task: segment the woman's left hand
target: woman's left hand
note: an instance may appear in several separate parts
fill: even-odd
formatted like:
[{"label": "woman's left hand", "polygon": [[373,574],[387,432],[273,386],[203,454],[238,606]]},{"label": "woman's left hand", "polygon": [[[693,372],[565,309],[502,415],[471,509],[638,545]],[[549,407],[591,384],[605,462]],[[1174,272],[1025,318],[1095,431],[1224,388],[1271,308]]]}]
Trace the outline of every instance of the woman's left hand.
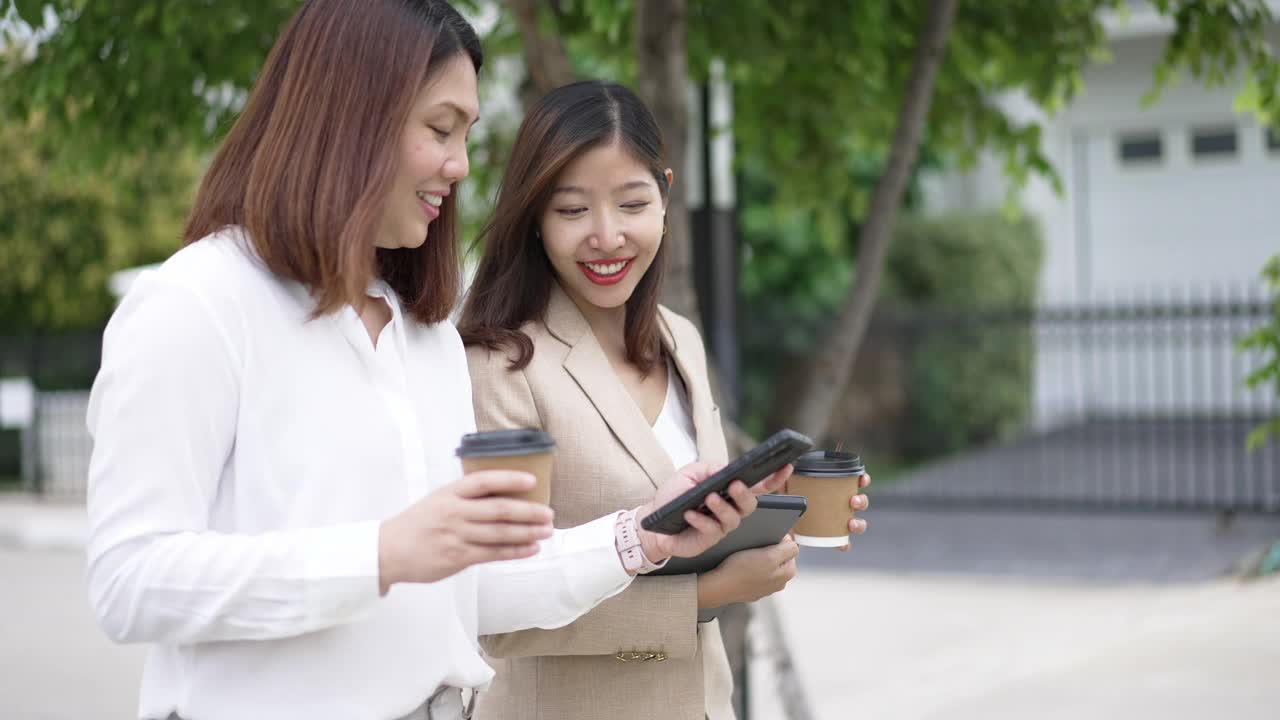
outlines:
[{"label": "woman's left hand", "polygon": [[[850,498],[850,507],[855,516],[850,519],[848,528],[850,533],[854,535],[861,535],[867,530],[867,521],[856,517],[857,513],[867,510],[869,506],[869,499],[867,495],[859,493]],[[859,489],[865,489],[872,482],[869,474],[863,474],[859,479]],[[844,553],[851,549],[849,543],[837,548]]]}]

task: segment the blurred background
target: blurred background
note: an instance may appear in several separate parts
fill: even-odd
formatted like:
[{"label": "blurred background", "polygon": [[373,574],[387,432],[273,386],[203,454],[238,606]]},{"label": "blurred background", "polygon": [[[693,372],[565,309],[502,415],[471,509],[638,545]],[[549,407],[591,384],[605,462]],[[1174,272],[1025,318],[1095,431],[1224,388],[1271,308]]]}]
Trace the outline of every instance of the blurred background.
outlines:
[{"label": "blurred background", "polygon": [[[734,447],[786,426],[861,454],[874,478],[869,532],[847,554],[805,549],[800,577],[771,602],[734,612],[724,626],[737,672],[742,718],[1104,717],[1273,717],[1280,704],[1280,580],[1280,299],[1280,3],[1272,0],[791,0],[458,0],[481,33],[487,57],[481,76],[482,121],[472,136],[472,176],[462,187],[468,246],[484,223],[522,108],[545,91],[578,78],[612,78],[638,90],[662,124],[676,181],[668,240],[675,250],[664,302],[701,323]],[[83,421],[106,319],[135,274],[172,253],[204,163],[233,120],[294,0],[0,1],[0,629],[0,718],[131,717],[143,649],[111,647],[92,626],[82,591],[83,497],[90,442]]]}]

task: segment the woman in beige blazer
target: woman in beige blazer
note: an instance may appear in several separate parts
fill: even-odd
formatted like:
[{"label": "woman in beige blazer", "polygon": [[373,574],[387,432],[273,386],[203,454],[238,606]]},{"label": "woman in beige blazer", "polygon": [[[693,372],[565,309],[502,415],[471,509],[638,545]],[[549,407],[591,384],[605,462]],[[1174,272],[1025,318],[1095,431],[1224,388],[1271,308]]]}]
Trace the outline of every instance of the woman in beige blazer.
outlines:
[{"label": "woman in beige blazer", "polygon": [[[544,428],[557,443],[551,498],[557,525],[570,525],[643,502],[674,468],[696,459],[720,465],[727,460],[724,436],[709,387],[702,339],[690,321],[656,304],[663,272],[666,203],[673,176],[662,159],[662,142],[652,115],[629,90],[617,85],[586,81],[554,90],[532,109],[519,130],[493,218],[484,235],[485,249],[459,322],[472,377],[477,426],[481,429]],[[639,577],[629,588],[566,627],[483,637],[481,642],[498,672],[490,688],[480,693],[476,716],[482,720],[664,719],[732,719],[730,672],[717,622],[698,623],[698,609],[754,600],[780,590],[795,574],[796,545],[789,537],[776,546],[738,553],[714,571],[698,575]],[[854,520],[850,531],[861,531],[862,520]]]}]

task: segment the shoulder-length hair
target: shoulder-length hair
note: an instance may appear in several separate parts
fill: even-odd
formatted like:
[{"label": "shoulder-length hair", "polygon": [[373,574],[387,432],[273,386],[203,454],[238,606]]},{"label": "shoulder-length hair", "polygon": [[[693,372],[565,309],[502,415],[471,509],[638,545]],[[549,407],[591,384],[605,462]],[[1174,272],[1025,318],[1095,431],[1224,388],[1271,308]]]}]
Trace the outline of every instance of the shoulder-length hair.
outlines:
[{"label": "shoulder-length hair", "polygon": [[[515,351],[510,367],[513,371],[527,366],[533,356],[533,341],[520,329],[526,322],[543,320],[556,275],[536,230],[562,171],[574,160],[594,148],[615,142],[652,173],[665,201],[669,191],[665,175],[664,146],[656,120],[635,94],[620,84],[586,81],[560,87],[546,95],[530,110],[519,129],[499,191],[495,212],[478,239],[485,247],[462,310],[459,328],[464,343],[498,350],[506,347]],[[665,270],[666,243],[662,243],[652,263],[626,303],[625,338],[627,360],[647,374],[661,356],[658,300]]]},{"label": "shoulder-length hair", "polygon": [[473,27],[444,0],[307,0],[289,22],[271,50],[243,111],[215,155],[198,192],[184,232],[185,245],[229,226],[243,226],[256,252],[274,274],[307,285],[316,300],[315,315],[325,314],[363,296],[370,278],[380,276],[398,293],[409,315],[429,323],[444,320],[457,299],[460,284],[457,243],[457,192],[446,197],[439,217],[430,224],[425,244],[415,249],[376,249],[386,196],[395,177],[400,136],[417,94],[452,58],[465,57],[479,70],[484,59]]}]

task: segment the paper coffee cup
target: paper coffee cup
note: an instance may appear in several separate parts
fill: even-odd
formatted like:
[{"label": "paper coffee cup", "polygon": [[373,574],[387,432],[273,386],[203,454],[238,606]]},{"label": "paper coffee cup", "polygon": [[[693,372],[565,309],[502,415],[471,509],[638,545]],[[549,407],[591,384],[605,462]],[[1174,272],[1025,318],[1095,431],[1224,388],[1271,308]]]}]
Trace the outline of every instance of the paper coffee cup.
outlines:
[{"label": "paper coffee cup", "polygon": [[839,547],[848,544],[848,524],[853,515],[850,505],[851,498],[859,492],[859,480],[866,470],[859,456],[845,452],[816,450],[803,455],[794,462],[794,472],[788,482],[787,489],[788,494],[805,496],[808,508],[792,530],[796,541],[800,545],[815,547]]},{"label": "paper coffee cup", "polygon": [[537,480],[536,486],[528,492],[510,494],[509,497],[546,504],[550,502],[551,480],[555,443],[546,432],[535,429],[517,429],[473,433],[465,435],[456,453],[460,459],[465,473],[489,470],[514,470],[531,473]]}]

